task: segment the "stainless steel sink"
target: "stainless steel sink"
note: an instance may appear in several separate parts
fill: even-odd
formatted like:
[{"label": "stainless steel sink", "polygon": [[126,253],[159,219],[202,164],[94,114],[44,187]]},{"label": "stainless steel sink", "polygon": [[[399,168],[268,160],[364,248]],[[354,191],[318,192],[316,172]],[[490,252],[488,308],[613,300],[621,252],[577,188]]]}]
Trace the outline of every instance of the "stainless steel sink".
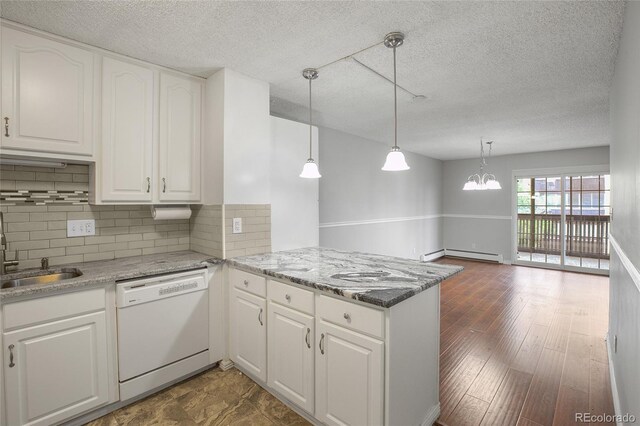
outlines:
[{"label": "stainless steel sink", "polygon": [[1,289],[33,285],[42,285],[57,282],[68,279],[75,278],[82,275],[82,273],[79,269],[73,268],[62,268],[64,269],[43,271],[39,274],[31,274],[27,276],[14,278],[14,279],[3,281],[1,285]]}]

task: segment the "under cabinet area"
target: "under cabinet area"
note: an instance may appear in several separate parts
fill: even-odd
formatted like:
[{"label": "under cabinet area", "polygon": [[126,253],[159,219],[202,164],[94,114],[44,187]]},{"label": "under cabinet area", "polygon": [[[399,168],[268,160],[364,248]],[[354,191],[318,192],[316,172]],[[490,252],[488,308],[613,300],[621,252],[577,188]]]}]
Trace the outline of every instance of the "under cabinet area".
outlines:
[{"label": "under cabinet area", "polygon": [[94,140],[94,75],[96,55],[88,50],[3,26],[2,30],[2,101],[1,105],[2,131],[0,142],[3,153],[26,156],[37,156],[47,155],[67,157],[89,157],[93,154]]},{"label": "under cabinet area", "polygon": [[51,425],[111,402],[109,384],[110,357],[105,296],[104,288],[85,291],[42,298],[7,304],[3,307],[4,383],[6,407],[5,417],[8,425]]}]

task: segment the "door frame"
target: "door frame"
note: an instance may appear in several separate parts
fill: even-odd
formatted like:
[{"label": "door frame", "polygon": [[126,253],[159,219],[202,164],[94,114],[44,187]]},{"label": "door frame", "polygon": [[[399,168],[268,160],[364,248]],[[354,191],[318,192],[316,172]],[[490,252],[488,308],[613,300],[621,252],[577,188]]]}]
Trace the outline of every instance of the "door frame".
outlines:
[{"label": "door frame", "polygon": [[[528,169],[516,169],[512,170],[511,183],[511,256],[513,265],[517,265],[584,273],[589,273],[609,276],[609,270],[570,266],[565,264],[565,248],[566,242],[564,237],[565,233],[565,190],[564,177],[585,174],[610,174],[610,167],[607,163],[598,165],[575,166],[563,167],[540,168]],[[517,179],[523,177],[553,177],[560,176],[562,181],[561,190],[561,261],[560,265],[528,261],[518,260],[517,255]]]}]

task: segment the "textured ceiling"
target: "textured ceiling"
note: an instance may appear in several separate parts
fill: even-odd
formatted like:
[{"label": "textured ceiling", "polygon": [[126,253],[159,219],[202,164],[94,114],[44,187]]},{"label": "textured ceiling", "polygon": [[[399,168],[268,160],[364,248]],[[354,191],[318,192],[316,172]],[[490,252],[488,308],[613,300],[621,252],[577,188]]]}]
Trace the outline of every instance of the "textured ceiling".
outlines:
[{"label": "textured ceiling", "polygon": [[[398,84],[428,99],[417,100],[399,91],[399,145],[404,149],[442,159],[476,157],[479,136],[496,140],[494,155],[593,146],[608,145],[609,92],[624,10],[624,2],[319,2],[43,1],[1,1],[2,17],[106,49],[206,77],[224,66],[271,83],[272,114],[303,120],[307,114],[307,83],[299,74],[304,67],[318,67],[380,42],[388,31],[405,31],[405,44],[398,49]],[[321,69],[319,79],[314,82],[314,110],[320,124],[392,145],[393,86],[351,60],[343,60]],[[354,57],[390,78],[392,74],[392,52],[380,44]]]}]

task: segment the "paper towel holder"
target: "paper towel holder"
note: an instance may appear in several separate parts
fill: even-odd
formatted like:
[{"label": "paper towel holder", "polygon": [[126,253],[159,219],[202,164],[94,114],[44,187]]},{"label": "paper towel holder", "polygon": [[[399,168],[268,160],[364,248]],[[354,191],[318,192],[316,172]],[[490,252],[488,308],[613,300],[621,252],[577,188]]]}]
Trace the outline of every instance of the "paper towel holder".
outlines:
[{"label": "paper towel holder", "polygon": [[189,219],[192,213],[191,209],[189,205],[151,205],[150,207],[152,218],[155,220],[162,220]]}]

